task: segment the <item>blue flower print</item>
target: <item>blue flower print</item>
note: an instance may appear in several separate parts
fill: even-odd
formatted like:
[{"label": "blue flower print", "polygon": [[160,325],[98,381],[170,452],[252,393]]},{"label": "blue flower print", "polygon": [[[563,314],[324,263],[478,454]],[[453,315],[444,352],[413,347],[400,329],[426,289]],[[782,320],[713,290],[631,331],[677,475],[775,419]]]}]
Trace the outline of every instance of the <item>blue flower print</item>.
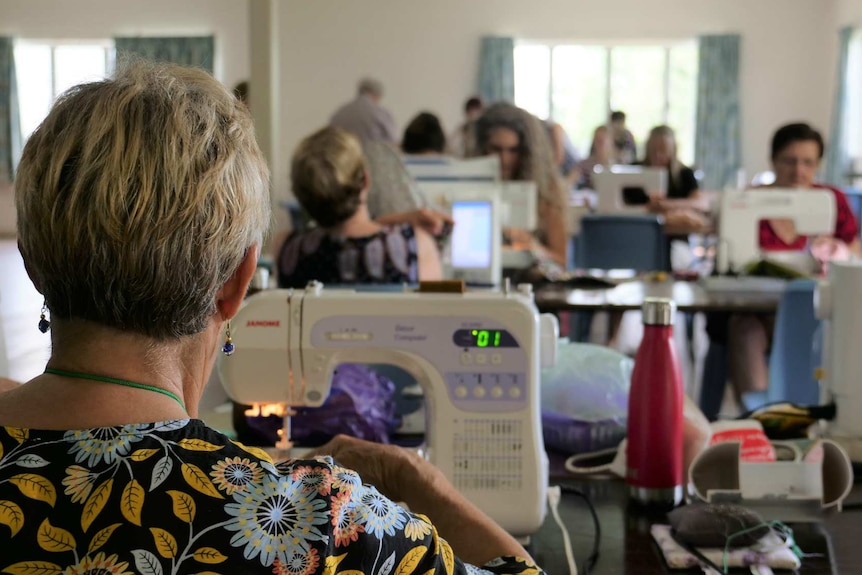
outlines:
[{"label": "blue flower print", "polygon": [[244,556],[248,561],[259,556],[262,566],[272,566],[276,558],[283,564],[287,564],[299,554],[306,555],[313,541],[327,542],[328,538],[317,526],[328,522],[325,500],[315,491],[307,491],[301,481],[294,480],[289,477],[266,477],[261,483],[249,485],[247,491],[234,493],[234,503],[225,504],[226,513],[235,518],[224,527],[229,531],[236,531],[229,543],[236,547],[245,546]]},{"label": "blue flower print", "polygon": [[362,505],[358,509],[360,517],[359,522],[365,526],[365,531],[370,534],[382,539],[384,534],[395,535],[396,529],[401,529],[408,518],[404,510],[382,495],[374,487],[368,487],[359,496]]},{"label": "blue flower print", "polygon": [[131,444],[140,440],[145,436],[141,431],[147,428],[148,424],[133,424],[119,427],[107,427],[69,431],[64,434],[64,440],[73,444],[69,450],[69,454],[74,454],[76,463],[87,461],[86,465],[92,468],[101,461],[111,465],[120,456],[128,455]]}]

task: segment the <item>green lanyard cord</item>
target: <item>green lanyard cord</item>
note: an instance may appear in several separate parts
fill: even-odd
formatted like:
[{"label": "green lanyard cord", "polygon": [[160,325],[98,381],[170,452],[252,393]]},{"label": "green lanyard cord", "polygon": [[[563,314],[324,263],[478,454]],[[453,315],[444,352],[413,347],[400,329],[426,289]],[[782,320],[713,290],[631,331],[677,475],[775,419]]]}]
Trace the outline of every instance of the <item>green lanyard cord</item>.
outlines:
[{"label": "green lanyard cord", "polygon": [[168,396],[177,402],[182,407],[183,411],[187,413],[186,407],[181,399],[173,393],[167,390],[145,384],[138,383],[126,380],[114,378],[67,371],[49,368],[46,368],[44,373],[49,374],[72,378],[96,381],[155,392]]}]

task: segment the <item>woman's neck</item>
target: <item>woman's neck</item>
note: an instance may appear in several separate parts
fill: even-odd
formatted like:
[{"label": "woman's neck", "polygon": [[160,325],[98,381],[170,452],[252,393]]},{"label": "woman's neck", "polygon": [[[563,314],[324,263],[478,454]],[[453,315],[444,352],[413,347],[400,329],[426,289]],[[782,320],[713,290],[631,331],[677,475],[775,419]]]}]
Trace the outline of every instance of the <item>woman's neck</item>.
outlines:
[{"label": "woman's neck", "polygon": [[366,202],[362,203],[355,214],[340,224],[332,227],[328,231],[335,235],[345,237],[364,237],[378,232],[384,227],[371,219]]},{"label": "woman's neck", "polygon": [[123,380],[159,389],[174,395],[184,404],[185,410],[167,394],[84,378],[75,378],[55,373],[46,373],[4,396],[0,412],[0,424],[47,429],[69,429],[108,426],[197,416],[197,406],[204,387],[209,377],[217,348],[219,325],[213,322],[202,333],[167,343],[159,342],[143,336],[108,328],[88,321],[52,321],[52,354],[47,365],[49,370]]}]

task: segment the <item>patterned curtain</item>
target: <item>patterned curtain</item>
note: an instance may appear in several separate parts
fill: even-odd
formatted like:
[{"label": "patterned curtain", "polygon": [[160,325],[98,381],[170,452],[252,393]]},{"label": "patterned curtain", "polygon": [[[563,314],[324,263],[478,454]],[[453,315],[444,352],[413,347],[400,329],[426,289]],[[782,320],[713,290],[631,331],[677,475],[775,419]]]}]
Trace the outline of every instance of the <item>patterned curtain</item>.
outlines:
[{"label": "patterned curtain", "polygon": [[203,37],[141,37],[115,38],[115,45],[119,59],[123,53],[130,53],[151,60],[168,62],[182,65],[199,67],[212,74],[214,66],[214,36],[205,36]]},{"label": "patterned curtain", "polygon": [[853,27],[845,27],[839,31],[839,57],[837,77],[829,138],[829,144],[826,151],[826,162],[823,181],[840,186],[846,184],[846,175],[849,171],[850,161],[847,149],[847,132],[846,127],[848,107],[847,96],[847,81],[850,46],[854,31]]},{"label": "patterned curtain", "polygon": [[739,73],[740,55],[740,35],[712,35],[699,37],[699,62],[696,130],[696,164],[704,172],[704,188],[714,190],[722,190],[726,185],[735,185],[737,172],[741,165]]},{"label": "patterned curtain", "polygon": [[479,78],[479,92],[484,101],[488,103],[503,101],[514,103],[515,90],[514,85],[514,38],[506,37],[483,37],[481,44]]},{"label": "patterned curtain", "polygon": [[17,87],[14,60],[14,47],[12,38],[0,37],[0,183],[13,181],[21,149],[21,138],[19,118]]}]

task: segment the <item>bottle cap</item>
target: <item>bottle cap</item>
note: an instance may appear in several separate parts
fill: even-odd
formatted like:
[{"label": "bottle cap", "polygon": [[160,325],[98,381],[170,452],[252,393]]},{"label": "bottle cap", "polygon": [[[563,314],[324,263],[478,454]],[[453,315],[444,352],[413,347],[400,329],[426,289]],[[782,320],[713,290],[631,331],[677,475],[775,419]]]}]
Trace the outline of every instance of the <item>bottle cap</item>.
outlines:
[{"label": "bottle cap", "polygon": [[645,298],[642,308],[643,325],[673,325],[676,306],[674,300],[663,298]]}]

